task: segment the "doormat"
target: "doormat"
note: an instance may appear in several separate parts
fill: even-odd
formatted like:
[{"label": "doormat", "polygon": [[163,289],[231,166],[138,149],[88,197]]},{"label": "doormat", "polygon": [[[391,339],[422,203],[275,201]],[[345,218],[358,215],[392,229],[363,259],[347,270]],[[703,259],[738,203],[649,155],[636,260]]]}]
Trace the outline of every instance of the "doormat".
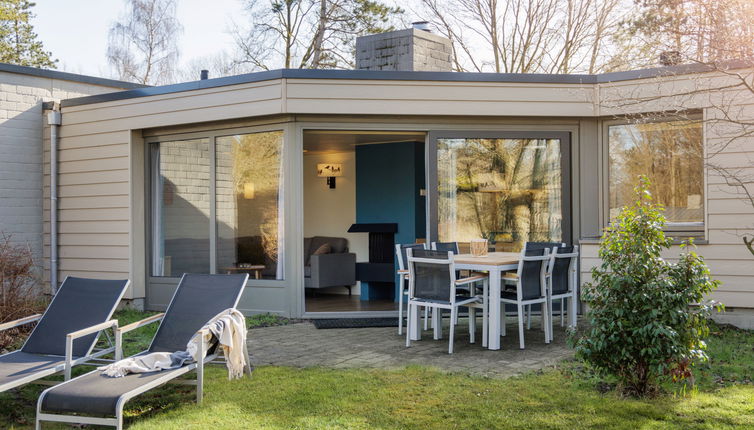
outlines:
[{"label": "doormat", "polygon": [[317,329],[355,328],[382,327],[398,327],[398,318],[343,318],[341,319],[313,319],[311,321]]}]

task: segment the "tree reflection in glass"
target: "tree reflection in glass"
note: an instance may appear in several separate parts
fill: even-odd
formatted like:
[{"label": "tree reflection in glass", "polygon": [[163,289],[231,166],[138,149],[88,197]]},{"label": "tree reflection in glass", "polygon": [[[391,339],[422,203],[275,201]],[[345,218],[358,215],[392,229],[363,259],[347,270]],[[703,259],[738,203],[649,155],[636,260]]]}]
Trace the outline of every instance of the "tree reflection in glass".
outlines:
[{"label": "tree reflection in glass", "polygon": [[438,139],[438,240],[468,243],[471,239],[482,237],[488,239],[498,251],[520,251],[526,241],[562,241],[562,227],[561,189],[562,185],[560,139],[470,139]]},{"label": "tree reflection in glass", "polygon": [[633,189],[641,175],[646,175],[650,181],[650,191],[655,202],[665,206],[665,215],[670,223],[693,223],[702,224],[704,220],[704,181],[702,135],[702,126],[700,121],[679,120],[675,121],[614,125],[608,126],[609,156],[609,203],[611,219],[625,206],[631,203],[634,194]]},{"label": "tree reflection in glass", "polygon": [[283,279],[282,248],[282,196],[281,163],[283,139],[283,131],[273,131],[220,137],[216,138],[217,263],[218,273],[249,271],[251,278]]}]

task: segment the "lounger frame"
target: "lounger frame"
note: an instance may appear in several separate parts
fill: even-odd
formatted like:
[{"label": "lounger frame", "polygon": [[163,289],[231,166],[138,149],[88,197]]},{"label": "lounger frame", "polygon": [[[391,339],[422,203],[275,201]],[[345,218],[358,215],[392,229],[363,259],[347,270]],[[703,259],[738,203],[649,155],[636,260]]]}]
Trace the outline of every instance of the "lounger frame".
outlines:
[{"label": "lounger frame", "polygon": [[[94,417],[82,415],[44,413],[41,409],[43,400],[50,388],[42,392],[38,398],[35,429],[41,430],[43,421],[79,424],[89,424],[114,427],[118,430],[123,430],[123,411],[126,403],[137,396],[167,383],[174,383],[184,385],[197,385],[196,396],[197,404],[201,404],[203,399],[204,365],[209,363],[218,357],[218,352],[205,357],[201,363],[193,363],[168,372],[162,377],[145,384],[120,396],[116,405],[115,417]],[[177,287],[165,313],[155,315],[116,330],[116,357],[122,358],[122,334],[140,327],[162,320],[170,310],[178,290]],[[174,379],[196,370],[196,380],[174,381]],[[248,280],[248,273],[234,302],[233,308],[236,308]],[[206,330],[199,330],[200,338],[200,347],[202,351],[206,349],[205,336],[207,334]],[[247,363],[247,370],[250,375],[252,371],[246,344],[244,347],[244,352]],[[74,378],[62,384],[71,383],[79,378]],[[179,285],[184,281],[185,273],[181,278]],[[151,347],[154,341],[154,336],[149,346]]]},{"label": "lounger frame", "polygon": [[[77,365],[86,363],[112,353],[116,353],[117,345],[93,352],[97,342],[93,342],[86,355],[76,359],[72,358],[73,340],[109,328],[113,328],[117,334],[118,320],[111,320],[67,334],[66,339],[66,352],[65,356],[37,354],[41,356],[65,358],[64,362],[52,368],[36,372],[26,377],[4,384],[0,384],[0,393],[30,383],[34,383],[43,378],[63,372],[65,382],[71,379],[72,368]],[[0,331],[6,330],[42,320],[56,299],[56,295],[42,314],[38,314],[1,324]],[[131,283],[129,279],[111,310],[110,315],[114,312]],[[36,329],[36,326],[29,335],[20,350],[24,347]],[[57,385],[57,383],[48,384],[46,380],[44,385]],[[69,279],[67,275],[63,284]]]}]

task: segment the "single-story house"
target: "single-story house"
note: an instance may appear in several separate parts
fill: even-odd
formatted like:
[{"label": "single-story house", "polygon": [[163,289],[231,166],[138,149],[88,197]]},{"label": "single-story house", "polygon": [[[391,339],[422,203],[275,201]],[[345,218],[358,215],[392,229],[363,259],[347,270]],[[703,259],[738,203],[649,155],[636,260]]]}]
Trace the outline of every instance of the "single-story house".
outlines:
[{"label": "single-story house", "polygon": [[[451,73],[449,43],[441,37],[415,28],[361,38],[357,44],[357,70],[278,70],[65,99],[56,107],[45,132],[45,196],[49,196],[50,177],[58,181],[57,235],[50,237],[49,212],[45,212],[46,253],[53,242],[58,250],[57,280],[69,275],[132,279],[127,299],[149,309],[164,309],[183,272],[218,273],[247,272],[251,277],[239,308],[248,313],[269,312],[295,317],[395,314],[396,293],[393,243],[459,241],[462,245],[482,236],[497,250],[518,251],[525,241],[563,241],[581,245],[580,273],[583,282],[597,263],[598,238],[616,210],[629,203],[638,173],[649,173],[656,198],[667,207],[668,231],[680,239],[692,236],[721,286],[714,297],[736,311],[754,307],[754,260],[739,236],[754,225],[754,210],[712,165],[752,171],[754,144],[746,137],[719,145],[735,132],[721,117],[721,106],[731,107],[737,118],[752,120],[754,95],[728,86],[739,74],[752,74],[748,64],[728,65],[733,74],[703,64],[593,75]],[[58,149],[58,164],[48,162],[51,142]]]}]

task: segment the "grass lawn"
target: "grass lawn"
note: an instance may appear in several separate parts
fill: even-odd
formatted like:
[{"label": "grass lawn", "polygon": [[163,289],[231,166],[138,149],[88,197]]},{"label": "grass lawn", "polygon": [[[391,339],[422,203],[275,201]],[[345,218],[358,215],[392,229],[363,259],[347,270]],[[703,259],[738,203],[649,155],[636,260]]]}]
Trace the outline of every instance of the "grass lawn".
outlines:
[{"label": "grass lawn", "polygon": [[[200,408],[193,403],[194,393],[189,387],[167,386],[129,403],[127,424],[134,430],[212,428],[308,429],[439,428],[445,429],[532,428],[623,428],[627,429],[684,428],[754,428],[754,333],[721,327],[714,329],[709,342],[712,362],[697,369],[697,388],[693,392],[681,393],[677,387],[665,385],[665,395],[649,400],[622,399],[608,389],[611,381],[603,381],[575,361],[564,362],[560,367],[505,380],[485,379],[456,374],[445,374],[430,368],[411,367],[401,371],[310,369],[259,367],[251,378],[227,382],[225,369],[212,366],[207,372],[204,404]],[[40,389],[31,387],[0,395],[0,428],[32,429],[34,400]],[[266,324],[267,318],[257,318],[249,324]],[[127,346],[134,348],[138,345],[135,340]],[[46,424],[45,428],[62,428]],[[140,339],[149,338],[143,332]]]}]

